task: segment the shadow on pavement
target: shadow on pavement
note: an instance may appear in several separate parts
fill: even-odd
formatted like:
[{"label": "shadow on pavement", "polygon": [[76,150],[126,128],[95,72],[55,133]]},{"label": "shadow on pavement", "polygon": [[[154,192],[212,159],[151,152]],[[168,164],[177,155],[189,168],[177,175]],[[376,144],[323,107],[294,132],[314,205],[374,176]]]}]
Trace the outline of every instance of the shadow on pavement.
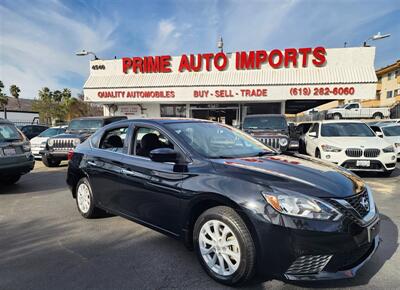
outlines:
[{"label": "shadow on pavement", "polygon": [[[10,185],[0,185],[0,194],[18,194],[40,192],[55,191],[61,189],[67,189],[66,178],[66,169],[50,169],[52,170],[40,171],[33,171],[27,174],[22,176],[20,180],[16,184]],[[40,180],[40,182],[37,181]]]},{"label": "shadow on pavement", "polygon": [[355,277],[350,279],[322,281],[308,282],[288,282],[288,283],[299,286],[310,288],[314,288],[347,287],[367,285],[372,277],[373,277],[396,252],[399,245],[398,240],[398,229],[396,225],[388,216],[381,214],[381,227],[380,229],[381,243],[378,249],[372,258],[360,269]]}]

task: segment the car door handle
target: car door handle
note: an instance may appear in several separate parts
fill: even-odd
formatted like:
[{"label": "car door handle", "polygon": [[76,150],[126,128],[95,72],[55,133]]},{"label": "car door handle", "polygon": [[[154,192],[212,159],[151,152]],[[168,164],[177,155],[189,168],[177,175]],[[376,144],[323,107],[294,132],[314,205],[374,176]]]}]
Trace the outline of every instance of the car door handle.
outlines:
[{"label": "car door handle", "polygon": [[88,161],[87,164],[93,166],[97,166],[97,164],[93,161]]}]

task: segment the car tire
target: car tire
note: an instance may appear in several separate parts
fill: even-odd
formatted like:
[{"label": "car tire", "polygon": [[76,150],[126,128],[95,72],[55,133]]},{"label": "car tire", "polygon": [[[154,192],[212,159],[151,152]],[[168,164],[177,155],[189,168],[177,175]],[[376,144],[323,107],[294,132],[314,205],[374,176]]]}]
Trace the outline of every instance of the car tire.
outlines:
[{"label": "car tire", "polygon": [[319,159],[321,159],[321,153],[319,149],[317,148],[315,152],[315,157]]},{"label": "car tire", "polygon": [[193,234],[194,248],[200,263],[208,275],[215,280],[226,285],[235,285],[242,284],[250,280],[255,272],[255,263],[256,251],[252,236],[246,225],[242,219],[231,207],[219,206],[209,209],[200,215],[195,224]]},{"label": "car tire", "polygon": [[378,120],[384,119],[383,118],[383,117],[382,113],[374,113],[373,115],[373,119]]},{"label": "car tire", "polygon": [[58,160],[50,158],[46,156],[42,156],[42,161],[46,167],[58,167],[60,165],[61,161],[62,160]]},{"label": "car tire", "polygon": [[342,119],[342,115],[338,113],[334,113],[336,114],[333,114],[333,118],[334,120],[338,120]]},{"label": "car tire", "polygon": [[388,177],[395,171],[393,170],[389,170],[382,172],[378,173],[380,177],[381,176],[384,177]]},{"label": "car tire", "polygon": [[4,178],[0,180],[0,184],[1,183],[5,185],[11,185],[16,183],[21,177],[22,176],[18,174],[18,175],[9,176]]},{"label": "car tire", "polygon": [[76,203],[79,213],[85,218],[90,219],[99,217],[105,212],[95,206],[95,200],[94,195],[89,181],[86,177],[79,180],[76,186]]}]

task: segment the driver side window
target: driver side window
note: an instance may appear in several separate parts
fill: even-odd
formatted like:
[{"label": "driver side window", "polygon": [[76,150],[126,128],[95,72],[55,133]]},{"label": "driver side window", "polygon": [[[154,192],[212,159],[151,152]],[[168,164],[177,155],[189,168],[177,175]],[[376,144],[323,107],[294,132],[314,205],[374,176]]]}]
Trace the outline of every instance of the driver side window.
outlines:
[{"label": "driver side window", "polygon": [[134,140],[133,145],[134,143],[132,155],[135,155],[150,158],[150,151],[160,148],[167,148],[176,149],[172,142],[161,133],[157,130],[152,128],[146,127],[140,127],[135,129]]}]

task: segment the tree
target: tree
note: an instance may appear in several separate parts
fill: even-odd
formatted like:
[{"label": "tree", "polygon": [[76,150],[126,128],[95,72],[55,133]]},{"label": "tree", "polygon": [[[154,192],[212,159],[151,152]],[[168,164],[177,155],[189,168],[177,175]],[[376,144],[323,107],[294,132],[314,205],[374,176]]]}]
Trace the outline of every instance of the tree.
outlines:
[{"label": "tree", "polygon": [[5,95],[2,91],[4,87],[4,85],[2,81],[0,81],[0,107],[1,109],[5,109],[5,107],[6,107],[8,103],[8,99],[7,95]]},{"label": "tree", "polygon": [[21,106],[20,102],[19,97],[20,88],[15,85],[11,85],[9,90],[10,90],[11,97],[12,96],[16,99],[18,104],[18,108],[21,109]]}]

